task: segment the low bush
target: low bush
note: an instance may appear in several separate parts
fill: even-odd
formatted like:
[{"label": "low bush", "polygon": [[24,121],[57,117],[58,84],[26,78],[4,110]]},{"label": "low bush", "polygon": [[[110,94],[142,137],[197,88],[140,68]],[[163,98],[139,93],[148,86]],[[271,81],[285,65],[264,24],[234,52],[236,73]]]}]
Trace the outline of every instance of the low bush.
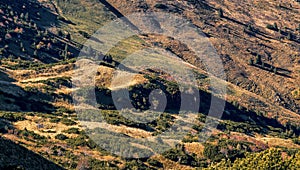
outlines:
[{"label": "low bush", "polygon": [[52,123],[58,123],[62,120],[59,118],[53,117],[55,118],[51,118],[50,121]]},{"label": "low bush", "polygon": [[63,134],[59,134],[55,136],[55,139],[61,140],[65,140],[69,138],[65,135]]},{"label": "low bush", "polygon": [[300,139],[298,138],[294,138],[293,140],[292,138],[293,143],[296,143],[294,144],[300,145]]},{"label": "low bush", "polygon": [[63,131],[64,133],[73,134],[79,134],[82,132],[78,129],[80,128],[71,128]]},{"label": "low bush", "polygon": [[87,146],[87,141],[85,136],[79,135],[81,136],[79,136],[75,138],[67,139],[67,143],[71,146],[75,147],[80,146]]},{"label": "low bush", "polygon": [[23,113],[6,112],[5,112],[1,112],[0,114],[0,118],[8,120],[13,122],[25,120],[26,119]]},{"label": "low bush", "polygon": [[30,131],[25,128],[24,130],[20,130],[18,133],[18,135],[28,138],[32,138],[38,140],[46,139],[46,137],[44,136],[42,136],[38,134],[33,131]]},{"label": "low bush", "polygon": [[178,162],[181,164],[185,165],[189,165],[196,166],[198,165],[196,158],[186,153],[182,150],[175,148],[173,149],[172,149],[163,153],[162,155],[167,158],[173,161]]},{"label": "low bush", "polygon": [[69,126],[76,125],[77,123],[76,122],[71,120],[72,119],[64,118],[62,120],[61,118],[61,123],[66,125]]}]

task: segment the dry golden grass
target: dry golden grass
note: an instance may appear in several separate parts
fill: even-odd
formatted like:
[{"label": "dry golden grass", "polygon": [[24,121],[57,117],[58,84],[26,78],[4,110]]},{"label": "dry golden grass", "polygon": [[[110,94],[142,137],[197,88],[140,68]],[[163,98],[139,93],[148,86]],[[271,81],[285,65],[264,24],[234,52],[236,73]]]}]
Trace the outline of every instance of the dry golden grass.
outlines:
[{"label": "dry golden grass", "polygon": [[[28,130],[33,131],[38,134],[44,136],[50,136],[52,140],[54,140],[56,135],[62,133],[63,131],[73,127],[76,128],[80,128],[76,125],[72,126],[67,126],[61,123],[53,123],[49,122],[49,119],[43,118],[36,116],[26,116],[27,120],[15,122],[14,125],[16,129],[18,129],[22,130],[25,128]],[[69,137],[75,137],[78,135],[74,134],[65,134]],[[39,129],[37,125],[39,124],[41,124],[45,127]],[[52,131],[56,133],[48,133],[45,131]]]},{"label": "dry golden grass", "polygon": [[146,138],[151,136],[151,133],[140,129],[128,127],[123,125],[119,126],[109,124],[105,123],[95,122],[89,122],[81,121],[80,123],[81,125],[90,129],[99,128],[101,128],[114,132],[125,134],[132,137],[137,138]]},{"label": "dry golden grass", "polygon": [[203,157],[203,153],[204,147],[201,143],[197,143],[193,142],[194,143],[186,143],[184,144],[185,148],[185,150],[189,153],[194,153],[199,157]]},{"label": "dry golden grass", "polygon": [[271,137],[264,137],[256,139],[264,142],[270,147],[281,147],[292,148],[296,148],[300,149],[300,146],[295,144],[292,140],[288,139],[284,139]]},{"label": "dry golden grass", "polygon": [[192,168],[188,166],[182,165],[178,163],[165,158],[164,157],[160,155],[157,155],[153,157],[155,159],[159,161],[163,164],[164,168],[164,169],[173,170],[191,170],[196,168]]},{"label": "dry golden grass", "polygon": [[[132,76],[132,74],[127,72],[119,72],[117,77],[114,78],[113,83],[109,84],[109,88],[112,90],[116,90],[118,89],[125,88],[138,84],[142,84],[148,81],[143,77],[144,76],[140,74],[134,75]],[[132,77],[131,81],[129,78],[129,77]]]}]

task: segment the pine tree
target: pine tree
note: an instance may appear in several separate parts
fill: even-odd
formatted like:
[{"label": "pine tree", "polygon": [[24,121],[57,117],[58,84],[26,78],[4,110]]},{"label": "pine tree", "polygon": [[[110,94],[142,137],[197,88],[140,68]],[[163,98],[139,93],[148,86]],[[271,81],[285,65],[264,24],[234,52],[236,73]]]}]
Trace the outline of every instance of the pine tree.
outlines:
[{"label": "pine tree", "polygon": [[63,37],[63,34],[61,30],[58,31],[58,36]]},{"label": "pine tree", "polygon": [[21,19],[24,19],[24,13],[21,13],[20,16]]},{"label": "pine tree", "polygon": [[60,56],[65,60],[69,59],[68,58],[68,44],[65,44],[65,46],[64,50],[60,51]]},{"label": "pine tree", "polygon": [[10,11],[10,16],[13,17],[14,16],[14,12],[12,11]]},{"label": "pine tree", "polygon": [[35,50],[33,55],[36,57],[38,56],[38,54],[37,50]]},{"label": "pine tree", "polygon": [[277,32],[279,30],[276,22],[275,24],[274,22],[273,27]]},{"label": "pine tree", "polygon": [[69,32],[68,34],[67,32],[66,39],[71,40],[71,36]]},{"label": "pine tree", "polygon": [[276,75],[277,71],[277,69],[278,68],[274,67],[273,71]]},{"label": "pine tree", "polygon": [[247,27],[247,31],[248,30],[252,32],[254,31],[254,30],[251,24],[250,23]]},{"label": "pine tree", "polygon": [[253,59],[250,59],[249,61],[249,65],[253,65],[254,63]]},{"label": "pine tree", "polygon": [[288,40],[292,40],[292,35],[289,31],[287,38]]},{"label": "pine tree", "polygon": [[111,63],[112,63],[112,56],[110,55],[108,55],[106,59],[106,62]]},{"label": "pine tree", "polygon": [[259,55],[256,56],[255,64],[261,64],[262,63],[261,56]]},{"label": "pine tree", "polygon": [[220,8],[219,8],[218,13],[219,17],[222,17],[220,18],[224,17],[224,14],[222,9]]},{"label": "pine tree", "polygon": [[25,17],[25,20],[28,21],[29,19],[29,13],[27,12],[24,17]]}]

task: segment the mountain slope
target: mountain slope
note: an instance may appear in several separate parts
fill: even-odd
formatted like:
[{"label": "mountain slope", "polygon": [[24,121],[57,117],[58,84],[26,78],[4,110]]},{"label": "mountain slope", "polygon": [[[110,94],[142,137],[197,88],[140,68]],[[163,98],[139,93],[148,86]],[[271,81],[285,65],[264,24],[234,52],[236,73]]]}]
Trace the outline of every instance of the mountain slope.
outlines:
[{"label": "mountain slope", "polygon": [[[43,0],[39,1],[4,1],[0,3],[0,39],[1,64],[0,69],[0,128],[2,145],[13,145],[14,149],[5,154],[13,157],[0,160],[0,165],[8,167],[21,165],[26,169],[45,162],[57,169],[61,167],[68,169],[79,169],[83,168],[98,169],[104,168],[121,169],[186,169],[207,168],[216,169],[242,167],[251,169],[256,164],[261,164],[263,168],[273,166],[274,161],[280,162],[275,166],[295,169],[299,166],[300,130],[299,119],[300,91],[299,76],[300,72],[299,23],[300,4],[295,1],[198,1],[194,0],[182,1],[126,1],[114,0],[102,1],[95,0],[73,1]],[[84,43],[96,30],[121,14],[125,16],[132,13],[158,11],[167,12],[187,18],[203,31],[215,47],[223,62],[228,80],[219,82],[227,84],[226,108],[217,128],[212,130],[212,135],[205,143],[200,143],[198,140],[204,125],[210,103],[205,100],[201,101],[198,116],[190,132],[181,140],[180,144],[165,152],[146,159],[127,159],[110,153],[96,144],[85,130],[85,123],[97,126],[97,116],[86,117],[86,123],[81,120],[74,110],[72,94],[79,92],[86,95],[96,92],[98,105],[106,121],[105,128],[108,132],[133,138],[143,138],[159,134],[167,130],[178,117],[176,113],[181,102],[178,98],[179,88],[169,75],[159,70],[146,70],[138,73],[132,81],[116,87],[111,87],[111,79],[117,69],[124,75],[132,74],[135,67],[124,69],[117,66],[128,55],[138,50],[158,44],[160,48],[167,49],[177,56],[181,63],[191,68],[195,73],[201,98],[209,100],[212,96],[209,82],[212,78],[204,67],[195,58],[185,45],[171,38],[160,35],[143,35],[135,36],[119,44],[105,56],[105,61],[95,48],[84,47]],[[147,94],[159,87],[172,102],[167,103],[165,113],[151,123],[138,123],[123,116],[121,112],[117,111],[111,93],[121,91],[129,87],[132,105],[141,110],[146,110],[150,107]],[[101,64],[97,68],[96,89],[89,87],[80,89],[72,87],[72,76],[81,72],[76,69],[76,58],[82,48],[86,48],[89,53],[99,57],[95,59]],[[29,157],[38,161],[20,161],[16,152],[25,153],[25,148],[29,149]],[[260,160],[266,157],[270,158],[264,166]],[[92,62],[86,61],[86,68]]]}]

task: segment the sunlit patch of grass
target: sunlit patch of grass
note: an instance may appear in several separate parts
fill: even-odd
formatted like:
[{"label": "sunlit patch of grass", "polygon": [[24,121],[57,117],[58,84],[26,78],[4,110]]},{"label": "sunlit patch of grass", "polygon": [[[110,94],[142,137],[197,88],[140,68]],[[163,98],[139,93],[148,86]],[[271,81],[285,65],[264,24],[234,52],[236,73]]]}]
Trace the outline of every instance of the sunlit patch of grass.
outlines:
[{"label": "sunlit patch of grass", "polygon": [[146,42],[142,39],[136,35],[134,35],[116,44],[116,46],[109,50],[108,54],[112,56],[114,60],[120,62],[127,57],[127,56],[132,54],[138,51],[143,49],[145,46]]},{"label": "sunlit patch of grass", "polygon": [[76,25],[72,25],[68,24],[62,25],[62,29],[69,31],[72,35],[74,40],[80,42],[84,42],[87,38],[82,35],[77,31],[79,30],[83,31],[91,35],[97,30],[105,23],[115,18],[113,14],[106,9],[99,1],[95,0],[74,0],[70,1],[66,0],[56,0],[57,7],[61,10],[63,16],[74,23]]}]

